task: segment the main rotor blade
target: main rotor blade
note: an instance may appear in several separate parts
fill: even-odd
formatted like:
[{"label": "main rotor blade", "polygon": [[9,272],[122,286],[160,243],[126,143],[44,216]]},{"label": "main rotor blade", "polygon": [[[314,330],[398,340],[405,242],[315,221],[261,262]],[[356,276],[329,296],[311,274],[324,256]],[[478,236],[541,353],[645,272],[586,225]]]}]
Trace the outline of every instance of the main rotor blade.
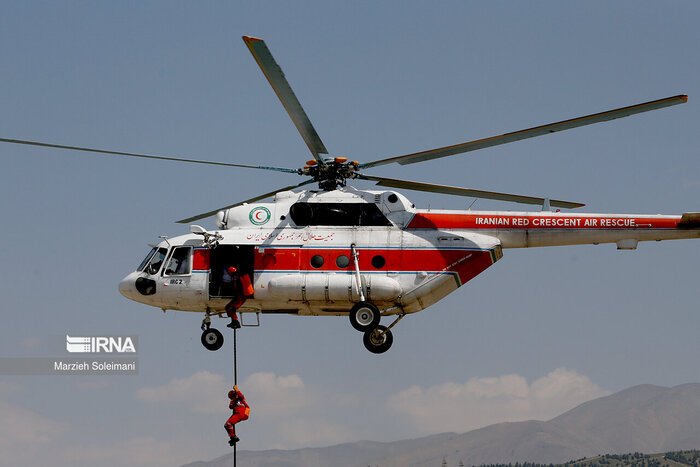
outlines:
[{"label": "main rotor blade", "polygon": [[288,82],[281,68],[276,62],[262,39],[247,36],[243,36],[244,41],[292,120],[314,157],[319,163],[324,164],[319,154],[329,154]]},{"label": "main rotor blade", "polygon": [[[395,179],[358,174],[357,178],[373,181],[377,181],[377,185],[418,191],[431,192],[461,196],[506,201],[526,204],[539,205],[544,205],[545,199],[541,198],[519,195],[496,192],[485,191],[441,185]],[[559,207],[572,209],[584,206],[586,204],[557,200],[550,200],[550,205],[554,207]]]},{"label": "main rotor blade", "polygon": [[368,168],[396,162],[403,165],[440,158],[503,144],[592,124],[611,120],[687,102],[687,95],[679,95],[666,98],[576,118],[491,137],[467,142],[451,146],[444,147],[401,156],[393,157],[363,164],[358,168]]},{"label": "main rotor blade", "polygon": [[0,142],[29,145],[45,147],[97,153],[111,155],[117,155],[150,159],[164,160],[193,163],[222,166],[269,170],[298,174],[300,170],[296,169],[262,166],[256,166],[240,164],[210,161],[198,160],[183,158],[152,155],[133,153],[114,151],[99,149],[79,147],[72,146],[22,140],[0,138]]},{"label": "main rotor blade", "polygon": [[274,195],[279,192],[291,190],[314,182],[313,178],[298,184],[280,188],[270,192],[233,204],[211,211],[188,218],[176,221],[178,223],[184,224],[211,216],[222,210],[261,200]]}]

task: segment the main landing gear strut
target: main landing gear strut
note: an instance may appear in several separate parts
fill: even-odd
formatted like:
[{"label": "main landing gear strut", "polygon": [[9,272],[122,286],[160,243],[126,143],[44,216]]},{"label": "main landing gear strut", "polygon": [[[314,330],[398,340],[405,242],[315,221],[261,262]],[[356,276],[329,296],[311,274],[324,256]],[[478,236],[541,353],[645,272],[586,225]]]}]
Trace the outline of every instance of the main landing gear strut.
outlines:
[{"label": "main landing gear strut", "polygon": [[393,336],[390,329],[397,324],[406,314],[402,312],[397,319],[388,327],[380,325],[381,313],[377,307],[372,303],[365,300],[360,273],[359,264],[359,254],[356,249],[354,242],[351,246],[351,251],[354,264],[354,274],[360,301],[353,306],[349,313],[350,324],[357,330],[364,333],[363,342],[366,348],[372,353],[379,354],[386,352],[393,345]]}]

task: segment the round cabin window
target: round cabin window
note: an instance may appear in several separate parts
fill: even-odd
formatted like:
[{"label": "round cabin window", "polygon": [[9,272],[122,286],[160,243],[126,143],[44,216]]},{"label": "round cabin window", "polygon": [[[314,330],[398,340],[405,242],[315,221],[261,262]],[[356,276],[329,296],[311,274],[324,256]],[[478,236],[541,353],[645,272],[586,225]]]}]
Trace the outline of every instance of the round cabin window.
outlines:
[{"label": "round cabin window", "polygon": [[385,266],[386,262],[385,258],[381,255],[377,255],[372,258],[371,263],[374,268],[379,269],[380,269]]},{"label": "round cabin window", "polygon": [[318,255],[314,255],[310,260],[311,266],[315,268],[319,268],[323,266],[324,262],[324,258],[322,256]]},{"label": "round cabin window", "polygon": [[348,257],[349,256],[341,255],[336,259],[336,265],[340,268],[345,268],[349,266],[350,262],[350,261]]}]

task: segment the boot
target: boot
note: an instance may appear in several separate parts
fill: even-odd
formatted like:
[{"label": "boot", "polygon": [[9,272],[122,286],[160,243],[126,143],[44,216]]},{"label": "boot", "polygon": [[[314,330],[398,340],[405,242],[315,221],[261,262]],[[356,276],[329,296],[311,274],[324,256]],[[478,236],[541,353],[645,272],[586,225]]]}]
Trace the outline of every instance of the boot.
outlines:
[{"label": "boot", "polygon": [[236,319],[232,319],[230,323],[228,324],[227,325],[228,328],[237,329],[241,328],[241,326],[240,322]]},{"label": "boot", "polygon": [[229,446],[233,446],[240,440],[235,434],[234,436],[230,438],[229,442]]}]

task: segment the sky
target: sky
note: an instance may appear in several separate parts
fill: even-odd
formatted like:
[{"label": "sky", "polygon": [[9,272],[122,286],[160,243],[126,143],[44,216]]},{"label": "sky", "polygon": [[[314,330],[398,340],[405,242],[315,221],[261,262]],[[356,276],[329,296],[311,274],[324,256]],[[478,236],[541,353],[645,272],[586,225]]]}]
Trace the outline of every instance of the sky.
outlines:
[{"label": "sky", "polygon": [[[0,1],[0,137],[248,164],[297,167],[310,158],[308,150],[240,38],[247,34],[265,39],[331,154],[368,162],[680,94],[689,94],[688,104],[426,163],[377,167],[374,175],[584,202],[581,212],[671,214],[700,211],[699,147],[700,101],[700,5],[696,2],[515,2],[368,2],[176,2]],[[394,347],[381,356],[369,354],[345,317],[262,316],[260,328],[244,328],[238,336],[239,384],[252,406],[251,419],[238,426],[242,449],[298,448],[361,440],[390,441],[449,431],[462,432],[501,421],[551,418],[587,400],[643,383],[669,386],[700,381],[697,288],[700,243],[685,240],[640,244],[636,251],[617,251],[614,245],[505,250],[502,260],[432,308],[404,319],[394,330]],[[229,413],[225,394],[232,380],[232,339],[217,353],[200,346],[200,314],[158,310],[127,300],[116,289],[121,278],[134,270],[159,235],[177,236],[188,230],[173,221],[300,181],[291,175],[132,159],[0,144],[0,240],[0,357],[64,357],[65,335],[138,335],[138,376],[0,376],[0,465],[114,466],[170,466],[214,458],[229,452],[223,425]],[[420,208],[467,209],[472,199],[404,192]],[[528,210],[532,207],[479,200],[472,209]]]}]

